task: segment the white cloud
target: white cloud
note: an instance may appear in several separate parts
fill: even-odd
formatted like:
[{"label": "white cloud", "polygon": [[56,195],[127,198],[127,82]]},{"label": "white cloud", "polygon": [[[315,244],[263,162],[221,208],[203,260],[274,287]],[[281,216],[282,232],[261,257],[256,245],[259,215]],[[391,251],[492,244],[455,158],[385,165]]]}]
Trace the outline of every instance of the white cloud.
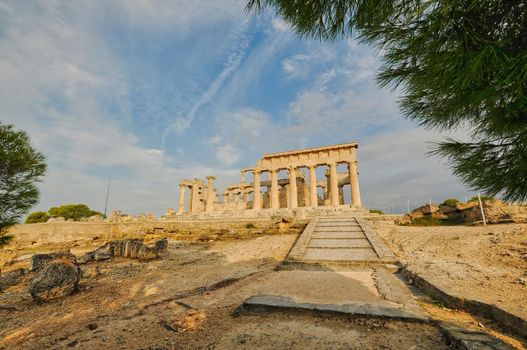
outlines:
[{"label": "white cloud", "polygon": [[290,27],[285,21],[280,18],[276,17],[274,17],[271,21],[272,28],[276,30],[276,31],[283,32],[287,31],[291,28]]},{"label": "white cloud", "polygon": [[216,153],[216,158],[223,163],[228,164],[226,165],[231,165],[235,163],[240,159],[241,155],[240,151],[235,147],[229,144],[225,145],[223,145],[218,147]]},{"label": "white cloud", "polygon": [[[130,109],[130,83],[136,83],[129,76],[98,26],[97,12],[106,15],[106,8],[95,2],[72,3],[62,6],[43,1],[2,3],[2,29],[0,33],[0,103],[3,107],[2,120],[28,132],[37,149],[46,155],[48,166],[48,172],[41,187],[42,199],[36,210],[69,202],[84,202],[98,210],[102,209],[108,176],[113,176],[110,198],[110,207],[135,213],[153,211],[159,214],[176,202],[179,180],[184,177],[204,176],[213,173],[234,177],[231,169],[217,169],[189,164],[179,164],[162,150],[145,144],[127,123]],[[106,5],[125,6],[132,21],[131,25],[168,26],[173,29],[189,26],[198,18],[207,18],[207,11],[197,12],[193,16],[182,16],[187,11],[197,11],[206,4],[185,1],[168,11],[164,8],[169,2],[123,2]],[[220,19],[224,1],[212,1],[212,17]],[[237,65],[235,56],[227,63],[233,66]],[[231,154],[231,159],[237,155],[227,148],[225,155]],[[107,109],[107,101],[111,101],[112,110]],[[156,18],[165,23],[154,23]],[[208,92],[215,93],[214,86]],[[174,155],[185,153],[181,150]]]}]

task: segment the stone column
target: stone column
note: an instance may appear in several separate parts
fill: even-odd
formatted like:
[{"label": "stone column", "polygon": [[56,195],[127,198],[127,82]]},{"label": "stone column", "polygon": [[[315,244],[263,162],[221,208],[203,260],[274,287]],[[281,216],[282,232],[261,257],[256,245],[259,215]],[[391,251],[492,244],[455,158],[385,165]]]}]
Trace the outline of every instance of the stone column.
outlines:
[{"label": "stone column", "polygon": [[277,170],[272,170],[270,171],[271,175],[271,209],[279,209],[279,200],[278,185]]},{"label": "stone column", "polygon": [[331,202],[331,206],[338,206],[339,204],[339,196],[337,178],[337,164],[335,163],[331,163],[329,164],[330,170],[330,190]]},{"label": "stone column", "polygon": [[352,206],[360,208],[362,205],[361,206],[361,201],[359,185],[358,176],[357,161],[353,161],[348,163],[349,174],[350,178],[350,184],[352,200]]},{"label": "stone column", "polygon": [[296,168],[292,166],[292,167],[289,168],[289,178],[290,194],[289,209],[293,209],[298,207],[298,197],[297,199],[298,194],[296,172]]},{"label": "stone column", "polygon": [[228,203],[228,195],[226,191],[224,191],[223,196],[223,203]]},{"label": "stone column", "polygon": [[217,178],[213,176],[208,176],[207,178],[208,180],[207,193],[206,212],[210,212],[213,211],[214,203],[214,180]]},{"label": "stone column", "polygon": [[186,186],[184,185],[180,185],[180,192],[179,203],[178,214],[183,214],[185,211],[185,196]]},{"label": "stone column", "polygon": [[190,196],[189,211],[192,212],[193,212],[196,206],[195,199],[195,192],[196,190],[194,185],[193,185],[191,186],[190,187]]},{"label": "stone column", "polygon": [[343,186],[339,186],[339,202],[341,205],[345,204],[344,199]]},{"label": "stone column", "polygon": [[313,166],[309,166],[310,184],[310,201],[311,207],[317,207],[318,205],[317,185],[316,182],[316,166],[312,165]]},{"label": "stone column", "polygon": [[229,191],[228,194],[228,202],[231,203],[233,202],[233,195],[232,191]]},{"label": "stone column", "polygon": [[260,180],[260,171],[258,170],[254,170],[254,180],[253,187],[254,191],[253,208],[255,210],[260,210],[261,208],[261,196],[260,187],[261,189]]}]

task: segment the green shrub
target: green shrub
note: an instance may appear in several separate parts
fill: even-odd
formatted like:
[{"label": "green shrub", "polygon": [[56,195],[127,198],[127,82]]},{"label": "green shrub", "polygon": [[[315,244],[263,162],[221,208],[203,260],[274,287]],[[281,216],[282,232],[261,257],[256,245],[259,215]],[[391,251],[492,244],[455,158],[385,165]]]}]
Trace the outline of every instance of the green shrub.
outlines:
[{"label": "green shrub", "polygon": [[0,247],[8,243],[13,237],[12,235],[8,235],[0,233]]},{"label": "green shrub", "polygon": [[[492,196],[482,195],[481,198],[482,201],[490,200],[494,200],[496,199]],[[474,196],[468,201],[471,202],[478,202],[478,196]]]},{"label": "green shrub", "polygon": [[369,212],[375,214],[381,214],[381,215],[385,213],[382,210],[378,209],[370,209]]},{"label": "green shrub", "polygon": [[50,217],[47,212],[39,211],[29,214],[25,221],[26,224],[39,223],[47,222]]},{"label": "green shrub", "polygon": [[62,217],[67,220],[72,218],[74,221],[78,221],[82,218],[86,218],[94,215],[98,215],[105,216],[101,213],[96,211],[91,210],[87,205],[83,204],[68,204],[57,207],[53,207],[49,209],[49,215],[54,218],[58,217]]},{"label": "green shrub", "polygon": [[456,205],[461,202],[459,200],[454,198],[450,198],[443,201],[439,206],[456,206]]},{"label": "green shrub", "polygon": [[257,227],[253,224],[253,223],[249,223],[246,225],[246,229],[253,229]]},{"label": "green shrub", "polygon": [[410,224],[406,224],[401,226],[441,226],[460,225],[464,224],[462,218],[456,218],[440,219],[429,216],[423,216],[425,217],[417,218],[413,219]]}]

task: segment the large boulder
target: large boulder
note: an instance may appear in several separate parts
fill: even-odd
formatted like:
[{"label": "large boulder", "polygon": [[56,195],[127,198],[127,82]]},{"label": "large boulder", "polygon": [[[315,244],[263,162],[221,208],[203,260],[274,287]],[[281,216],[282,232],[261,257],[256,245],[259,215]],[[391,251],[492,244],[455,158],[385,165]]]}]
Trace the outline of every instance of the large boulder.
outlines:
[{"label": "large boulder", "polygon": [[74,261],[76,260],[76,256],[68,251],[62,251],[60,252],[51,253],[43,254],[36,254],[31,257],[29,271],[35,272],[39,270],[52,261],[58,259],[66,259]]},{"label": "large boulder", "polygon": [[29,291],[33,298],[38,301],[49,301],[73,294],[78,290],[78,286],[81,275],[80,269],[77,264],[70,260],[63,259],[50,262],[38,271],[29,284]]}]

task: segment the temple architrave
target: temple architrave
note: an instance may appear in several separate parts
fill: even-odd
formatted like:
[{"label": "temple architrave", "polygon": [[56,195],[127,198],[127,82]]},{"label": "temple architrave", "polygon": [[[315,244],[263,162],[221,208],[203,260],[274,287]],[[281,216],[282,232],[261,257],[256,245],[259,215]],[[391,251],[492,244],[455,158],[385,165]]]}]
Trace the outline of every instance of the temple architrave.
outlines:
[{"label": "temple architrave", "polygon": [[[355,215],[366,213],[361,204],[356,153],[358,146],[356,142],[267,154],[254,166],[241,169],[241,182],[228,186],[222,194],[221,202],[214,185],[215,176],[207,176],[207,184],[199,179],[181,181],[180,188],[179,208],[176,214],[171,211],[166,216],[183,219],[187,218],[226,217],[266,217],[277,214],[289,214],[297,216],[308,216],[330,212],[351,212]],[[350,185],[351,205],[344,205],[344,189],[345,185]],[[317,167],[326,167],[325,179],[317,179]],[[337,172],[338,164],[346,164],[347,172]],[[287,170],[287,178],[279,178],[279,171]],[[246,182],[246,173],[252,173],[253,182]],[[186,199],[187,188],[190,192],[187,206]],[[301,169],[307,169],[307,177]]]}]

